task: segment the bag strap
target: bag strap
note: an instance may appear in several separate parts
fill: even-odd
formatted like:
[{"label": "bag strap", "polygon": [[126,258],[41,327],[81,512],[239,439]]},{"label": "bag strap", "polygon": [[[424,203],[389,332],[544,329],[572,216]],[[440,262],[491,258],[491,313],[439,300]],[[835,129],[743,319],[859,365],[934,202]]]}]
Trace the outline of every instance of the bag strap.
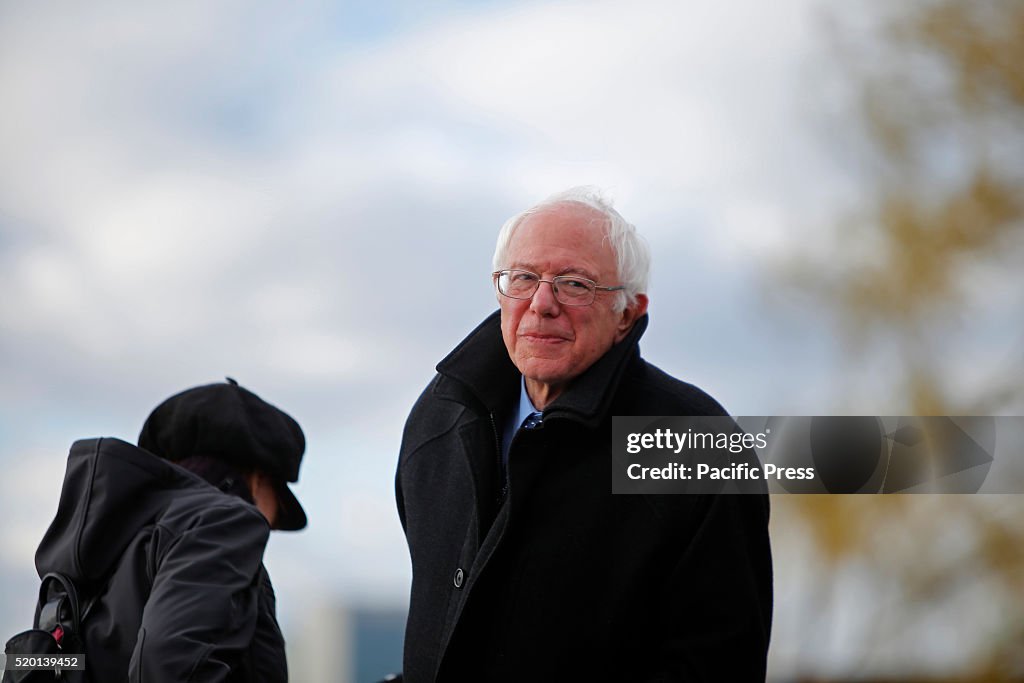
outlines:
[{"label": "bag strap", "polygon": [[[42,577],[34,620],[34,627],[52,632],[59,626],[66,633],[70,631],[77,636],[80,632],[82,615],[78,592],[74,582],[67,576],[59,572],[51,572]],[[94,601],[90,601],[88,607],[91,607]]]}]

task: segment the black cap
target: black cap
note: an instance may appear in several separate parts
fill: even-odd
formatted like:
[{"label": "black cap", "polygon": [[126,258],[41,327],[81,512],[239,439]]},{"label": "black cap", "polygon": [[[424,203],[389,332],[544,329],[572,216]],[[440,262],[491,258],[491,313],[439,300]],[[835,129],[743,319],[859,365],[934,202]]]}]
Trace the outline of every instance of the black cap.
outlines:
[{"label": "black cap", "polygon": [[233,379],[227,377],[227,382],[201,386],[186,390],[167,399],[154,409],[145,422],[139,437],[138,446],[172,462],[199,455],[217,458],[244,468],[260,470],[276,480],[280,505],[275,527],[284,530],[299,530],[308,524],[305,512],[285,482],[296,482],[305,445],[302,429],[292,417],[241,386]]}]

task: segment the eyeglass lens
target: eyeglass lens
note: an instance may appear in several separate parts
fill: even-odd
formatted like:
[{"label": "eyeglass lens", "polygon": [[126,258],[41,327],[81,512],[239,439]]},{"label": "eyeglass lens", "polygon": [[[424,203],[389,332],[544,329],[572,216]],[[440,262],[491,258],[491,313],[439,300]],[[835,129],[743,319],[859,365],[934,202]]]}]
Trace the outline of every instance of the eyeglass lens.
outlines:
[{"label": "eyeglass lens", "polygon": [[[557,276],[551,281],[555,297],[559,302],[570,305],[585,305],[593,300],[595,293],[595,284],[586,279],[572,276]],[[532,297],[537,290],[541,282],[541,278],[536,274],[528,271],[516,270],[506,270],[500,272],[498,278],[498,287],[501,294],[514,298],[527,299]]]}]

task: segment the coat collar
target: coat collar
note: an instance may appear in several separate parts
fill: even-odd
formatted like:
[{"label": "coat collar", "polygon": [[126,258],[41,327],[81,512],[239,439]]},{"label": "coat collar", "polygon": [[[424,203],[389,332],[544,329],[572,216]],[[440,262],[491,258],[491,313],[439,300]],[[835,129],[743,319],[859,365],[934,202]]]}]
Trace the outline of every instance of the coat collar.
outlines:
[{"label": "coat collar", "polygon": [[[500,311],[495,311],[461,342],[435,369],[444,377],[456,381],[465,387],[493,414],[504,411],[518,395],[518,389],[521,375],[510,359],[501,334],[500,323]],[[568,388],[544,411],[544,418],[569,418],[595,426],[607,413],[623,373],[630,364],[639,358],[639,341],[647,327],[649,318],[646,314],[635,322],[628,335],[572,382]]]}]

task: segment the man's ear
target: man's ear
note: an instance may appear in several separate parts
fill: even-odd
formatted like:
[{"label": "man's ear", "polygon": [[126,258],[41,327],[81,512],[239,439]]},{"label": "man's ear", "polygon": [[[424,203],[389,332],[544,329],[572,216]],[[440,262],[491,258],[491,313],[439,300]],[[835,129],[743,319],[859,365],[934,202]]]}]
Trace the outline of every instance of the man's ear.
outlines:
[{"label": "man's ear", "polygon": [[620,342],[630,331],[635,321],[646,313],[648,306],[648,297],[644,294],[637,294],[635,303],[628,305],[621,313],[616,329],[615,343]]}]

